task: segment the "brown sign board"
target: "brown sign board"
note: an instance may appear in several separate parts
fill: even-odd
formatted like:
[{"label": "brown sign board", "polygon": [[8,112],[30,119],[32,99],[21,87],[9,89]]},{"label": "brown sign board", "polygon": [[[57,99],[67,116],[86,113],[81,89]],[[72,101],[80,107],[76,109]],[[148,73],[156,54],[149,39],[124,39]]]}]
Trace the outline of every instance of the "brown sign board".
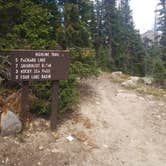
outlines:
[{"label": "brown sign board", "polygon": [[14,81],[35,81],[54,80],[63,80],[68,79],[69,61],[69,53],[68,51],[54,50],[15,50],[11,52],[10,51],[11,70],[10,79]]},{"label": "brown sign board", "polygon": [[57,118],[58,98],[59,80],[63,80],[68,79],[69,63],[69,53],[68,51],[54,50],[13,50],[8,54],[10,58],[11,66],[10,79],[13,81],[22,82],[22,87],[21,108],[21,116],[23,121],[25,122],[28,114],[28,106],[27,108],[28,99],[27,101],[28,95],[28,87],[29,81],[37,81],[52,80],[52,110],[50,120],[51,129],[56,129]]}]

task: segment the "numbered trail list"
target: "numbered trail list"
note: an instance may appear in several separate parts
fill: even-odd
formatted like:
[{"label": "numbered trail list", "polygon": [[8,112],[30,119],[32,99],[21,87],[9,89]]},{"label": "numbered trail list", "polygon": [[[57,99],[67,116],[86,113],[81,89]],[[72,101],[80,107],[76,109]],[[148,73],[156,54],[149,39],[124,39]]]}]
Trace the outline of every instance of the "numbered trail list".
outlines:
[{"label": "numbered trail list", "polygon": [[63,80],[67,79],[68,75],[69,59],[69,53],[66,51],[56,51],[52,50],[46,51],[27,51],[23,50],[25,51],[13,51],[10,53],[11,65],[11,79],[17,81],[21,81],[36,80],[40,81],[45,80]]}]

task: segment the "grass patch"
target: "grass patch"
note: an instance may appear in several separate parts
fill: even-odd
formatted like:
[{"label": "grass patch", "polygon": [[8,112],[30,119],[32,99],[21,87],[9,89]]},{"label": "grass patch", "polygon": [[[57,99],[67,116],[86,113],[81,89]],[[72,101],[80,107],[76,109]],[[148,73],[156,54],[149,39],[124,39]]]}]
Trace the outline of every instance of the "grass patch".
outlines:
[{"label": "grass patch", "polygon": [[142,94],[147,95],[151,95],[158,98],[164,97],[164,96],[166,93],[163,89],[156,88],[151,86],[147,86],[145,87],[141,87],[136,89],[136,91]]},{"label": "grass patch", "polygon": [[117,83],[121,83],[129,79],[131,77],[129,75],[123,74],[114,74],[116,75],[112,74],[111,73],[111,78],[113,82]]}]

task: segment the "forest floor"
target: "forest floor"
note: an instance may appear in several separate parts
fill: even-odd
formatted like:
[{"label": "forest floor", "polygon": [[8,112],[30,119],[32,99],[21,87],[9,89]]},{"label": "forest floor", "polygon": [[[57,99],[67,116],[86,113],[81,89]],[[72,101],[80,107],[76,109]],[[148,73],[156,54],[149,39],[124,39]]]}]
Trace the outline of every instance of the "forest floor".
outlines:
[{"label": "forest floor", "polygon": [[[80,83],[80,93],[81,95],[80,102],[77,107],[61,116],[58,124],[58,128],[56,132],[51,132],[49,128],[49,121],[40,118],[38,119],[34,119],[29,126],[29,128],[22,133],[14,137],[0,137],[0,166],[35,166],[39,165],[44,166],[166,166],[166,100],[163,98],[157,99],[151,95],[141,94],[133,90],[125,89],[118,83],[113,82],[108,74],[105,74],[97,78],[85,80]],[[65,138],[70,135],[75,140],[69,141]]]}]

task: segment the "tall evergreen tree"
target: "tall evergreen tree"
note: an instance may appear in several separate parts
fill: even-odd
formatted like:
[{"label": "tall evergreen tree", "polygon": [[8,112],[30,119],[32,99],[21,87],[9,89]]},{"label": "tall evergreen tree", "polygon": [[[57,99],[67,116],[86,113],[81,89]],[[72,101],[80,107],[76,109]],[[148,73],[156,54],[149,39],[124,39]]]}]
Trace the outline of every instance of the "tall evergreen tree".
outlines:
[{"label": "tall evergreen tree", "polygon": [[96,0],[96,4],[95,2],[92,13],[91,22],[91,30],[93,41],[94,47],[96,51],[96,58],[98,59],[100,55],[100,51],[101,47],[105,46],[103,45],[104,41],[104,35],[103,31],[104,27],[102,24],[103,20],[103,2],[99,0]]},{"label": "tall evergreen tree", "polygon": [[166,67],[166,0],[160,0],[160,3],[159,4],[161,9],[159,11],[159,16],[160,14],[159,21],[159,30],[160,30],[162,34],[161,35],[160,43],[161,49],[161,55],[162,53],[161,57],[165,65],[165,69]]},{"label": "tall evergreen tree", "polygon": [[120,8],[116,10],[115,21],[113,30],[112,35],[113,41],[112,46],[114,63],[115,69],[118,69],[131,74],[135,74],[144,75],[144,56],[145,54],[142,42],[140,36],[136,30],[134,28],[133,22],[132,15],[129,4],[129,0],[121,0],[120,3]]},{"label": "tall evergreen tree", "polygon": [[88,21],[90,17],[90,9],[91,5],[90,1],[80,0],[82,1],[72,0],[67,0],[63,1],[61,0],[60,3],[62,7],[62,12],[63,16],[62,20],[63,20],[62,26],[59,29],[58,36],[58,40],[61,46],[62,45],[64,48],[69,47],[86,47],[90,45],[90,41],[89,39],[90,35],[89,30],[89,23]]},{"label": "tall evergreen tree", "polygon": [[124,22],[127,26],[128,24],[128,27],[133,28],[133,21],[131,12],[129,4],[129,0],[121,0],[120,5],[120,9],[122,14],[122,18],[123,24]]},{"label": "tall evergreen tree", "polygon": [[116,19],[116,7],[115,9],[116,5],[116,1],[114,0],[104,0],[104,12],[103,10],[104,14],[104,18],[105,18],[104,22],[106,37],[106,43],[108,47],[108,54],[110,62],[113,62],[112,48],[113,38],[113,30],[115,25]]}]

